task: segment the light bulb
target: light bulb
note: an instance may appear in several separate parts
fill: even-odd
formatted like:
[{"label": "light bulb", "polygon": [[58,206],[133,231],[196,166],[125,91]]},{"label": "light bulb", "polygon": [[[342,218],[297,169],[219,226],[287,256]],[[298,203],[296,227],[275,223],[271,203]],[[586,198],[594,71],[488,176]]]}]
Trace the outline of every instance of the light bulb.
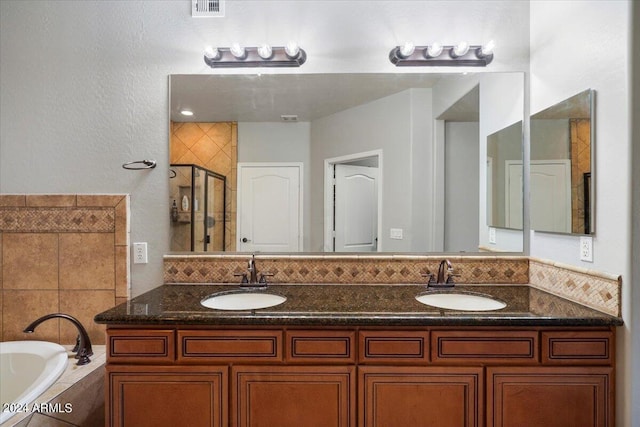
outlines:
[{"label": "light bulb", "polygon": [[185,116],[192,116],[195,114],[191,111],[186,109],[182,110],[181,109],[180,113]]},{"label": "light bulb", "polygon": [[479,55],[480,57],[484,57],[492,55],[495,47],[495,42],[491,39],[486,45],[482,46],[479,50]]},{"label": "light bulb", "polygon": [[468,52],[469,48],[469,44],[465,41],[461,41],[453,48],[451,52],[451,56],[455,58],[458,57],[463,56]]},{"label": "light bulb", "polygon": [[434,43],[428,46],[425,52],[425,56],[428,58],[433,58],[437,57],[441,54],[443,50],[443,46],[439,43],[438,42],[434,42]]},{"label": "light bulb", "polygon": [[230,51],[235,58],[240,59],[244,59],[246,55],[246,51],[244,47],[241,46],[237,43],[233,43],[230,48]]},{"label": "light bulb", "polygon": [[407,58],[411,56],[414,52],[415,51],[415,47],[413,43],[409,42],[405,42],[399,49],[399,56],[403,58]]},{"label": "light bulb", "polygon": [[293,41],[289,41],[285,47],[285,51],[286,55],[293,59],[297,58],[300,53],[300,49],[297,43]]},{"label": "light bulb", "polygon": [[257,50],[258,54],[261,58],[266,60],[271,58],[273,54],[271,46],[267,45],[268,44],[264,44],[257,48]]},{"label": "light bulb", "polygon": [[205,48],[204,55],[207,59],[212,60],[216,60],[220,58],[220,53],[218,49],[210,46],[209,46]]}]

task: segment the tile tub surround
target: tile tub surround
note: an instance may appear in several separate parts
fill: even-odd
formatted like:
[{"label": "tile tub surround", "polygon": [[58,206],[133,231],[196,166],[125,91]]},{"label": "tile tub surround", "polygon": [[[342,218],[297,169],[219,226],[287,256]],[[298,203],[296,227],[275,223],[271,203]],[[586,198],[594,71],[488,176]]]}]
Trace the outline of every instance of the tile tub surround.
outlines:
[{"label": "tile tub surround", "polygon": [[63,406],[70,402],[72,406],[72,411],[68,413],[18,413],[3,423],[1,427],[29,427],[42,426],[93,427],[104,426],[104,382],[106,355],[105,345],[92,346],[94,354],[91,358],[91,363],[78,367],[71,351],[72,346],[64,346],[69,352],[70,358],[66,370],[56,382],[40,396],[35,401],[40,404],[45,403],[55,404],[59,403]]},{"label": "tile tub surround", "polygon": [[[440,262],[445,258],[450,260],[454,269],[456,284],[527,284],[610,315],[621,317],[620,298],[621,276],[586,270],[549,261],[521,256],[490,256],[404,255],[369,255],[303,254],[299,255],[256,255],[256,264],[259,272],[275,274],[267,279],[272,283],[315,283],[360,284],[425,284],[426,278],[421,276],[429,271],[436,274]],[[246,272],[249,255],[227,254],[210,255],[167,255],[164,259],[164,283],[239,283],[239,278],[233,274]]]},{"label": "tile tub surround", "polygon": [[104,328],[92,322],[94,315],[127,299],[129,286],[129,195],[50,194],[46,195],[0,194],[0,340],[36,339],[68,344],[75,341],[77,330],[71,323],[57,320],[46,321],[28,337],[22,332],[23,328],[38,317],[55,312],[69,313],[81,321],[95,344],[104,343]]}]

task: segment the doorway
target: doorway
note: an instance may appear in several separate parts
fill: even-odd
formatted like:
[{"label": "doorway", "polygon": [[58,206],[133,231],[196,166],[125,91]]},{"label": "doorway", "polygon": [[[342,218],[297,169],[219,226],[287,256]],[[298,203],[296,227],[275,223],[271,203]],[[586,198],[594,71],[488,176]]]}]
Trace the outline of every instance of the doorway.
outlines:
[{"label": "doorway", "polygon": [[325,160],[324,245],[324,252],[376,252],[382,250],[378,240],[381,230],[382,149],[369,152],[359,153]]}]

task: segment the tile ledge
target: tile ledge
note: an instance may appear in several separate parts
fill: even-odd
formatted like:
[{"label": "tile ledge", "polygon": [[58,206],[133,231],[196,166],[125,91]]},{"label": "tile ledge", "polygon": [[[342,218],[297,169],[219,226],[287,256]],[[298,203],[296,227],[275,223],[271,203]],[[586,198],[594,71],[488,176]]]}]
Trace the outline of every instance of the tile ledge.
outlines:
[{"label": "tile ledge", "polygon": [[560,268],[574,272],[584,274],[618,282],[621,283],[622,279],[621,275],[598,271],[599,270],[589,269],[573,265],[555,261],[533,257],[529,257],[529,262],[534,263]]}]

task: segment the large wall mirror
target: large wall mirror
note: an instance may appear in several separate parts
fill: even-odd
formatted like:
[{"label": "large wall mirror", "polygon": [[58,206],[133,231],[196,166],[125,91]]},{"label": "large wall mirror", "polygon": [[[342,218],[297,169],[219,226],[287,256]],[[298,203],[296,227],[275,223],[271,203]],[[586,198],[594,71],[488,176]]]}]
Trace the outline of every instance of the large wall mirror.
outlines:
[{"label": "large wall mirror", "polygon": [[588,89],[533,115],[530,123],[531,139],[530,146],[531,158],[530,183],[531,201],[530,205],[531,229],[538,231],[575,234],[591,234],[595,233],[594,208],[595,204],[594,191],[594,103],[595,91]]},{"label": "large wall mirror", "polygon": [[[487,137],[523,119],[524,101],[524,74],[518,73],[420,73],[204,75],[170,75],[170,192],[168,206],[172,251],[291,252],[315,252],[474,253],[488,251],[523,252],[523,234],[517,227],[503,227],[491,236],[487,216],[487,194],[497,192],[487,186]],[[195,180],[182,179],[178,168],[193,164],[196,170],[214,174],[224,185],[224,197],[189,188]],[[522,153],[521,136],[517,148]]]}]

